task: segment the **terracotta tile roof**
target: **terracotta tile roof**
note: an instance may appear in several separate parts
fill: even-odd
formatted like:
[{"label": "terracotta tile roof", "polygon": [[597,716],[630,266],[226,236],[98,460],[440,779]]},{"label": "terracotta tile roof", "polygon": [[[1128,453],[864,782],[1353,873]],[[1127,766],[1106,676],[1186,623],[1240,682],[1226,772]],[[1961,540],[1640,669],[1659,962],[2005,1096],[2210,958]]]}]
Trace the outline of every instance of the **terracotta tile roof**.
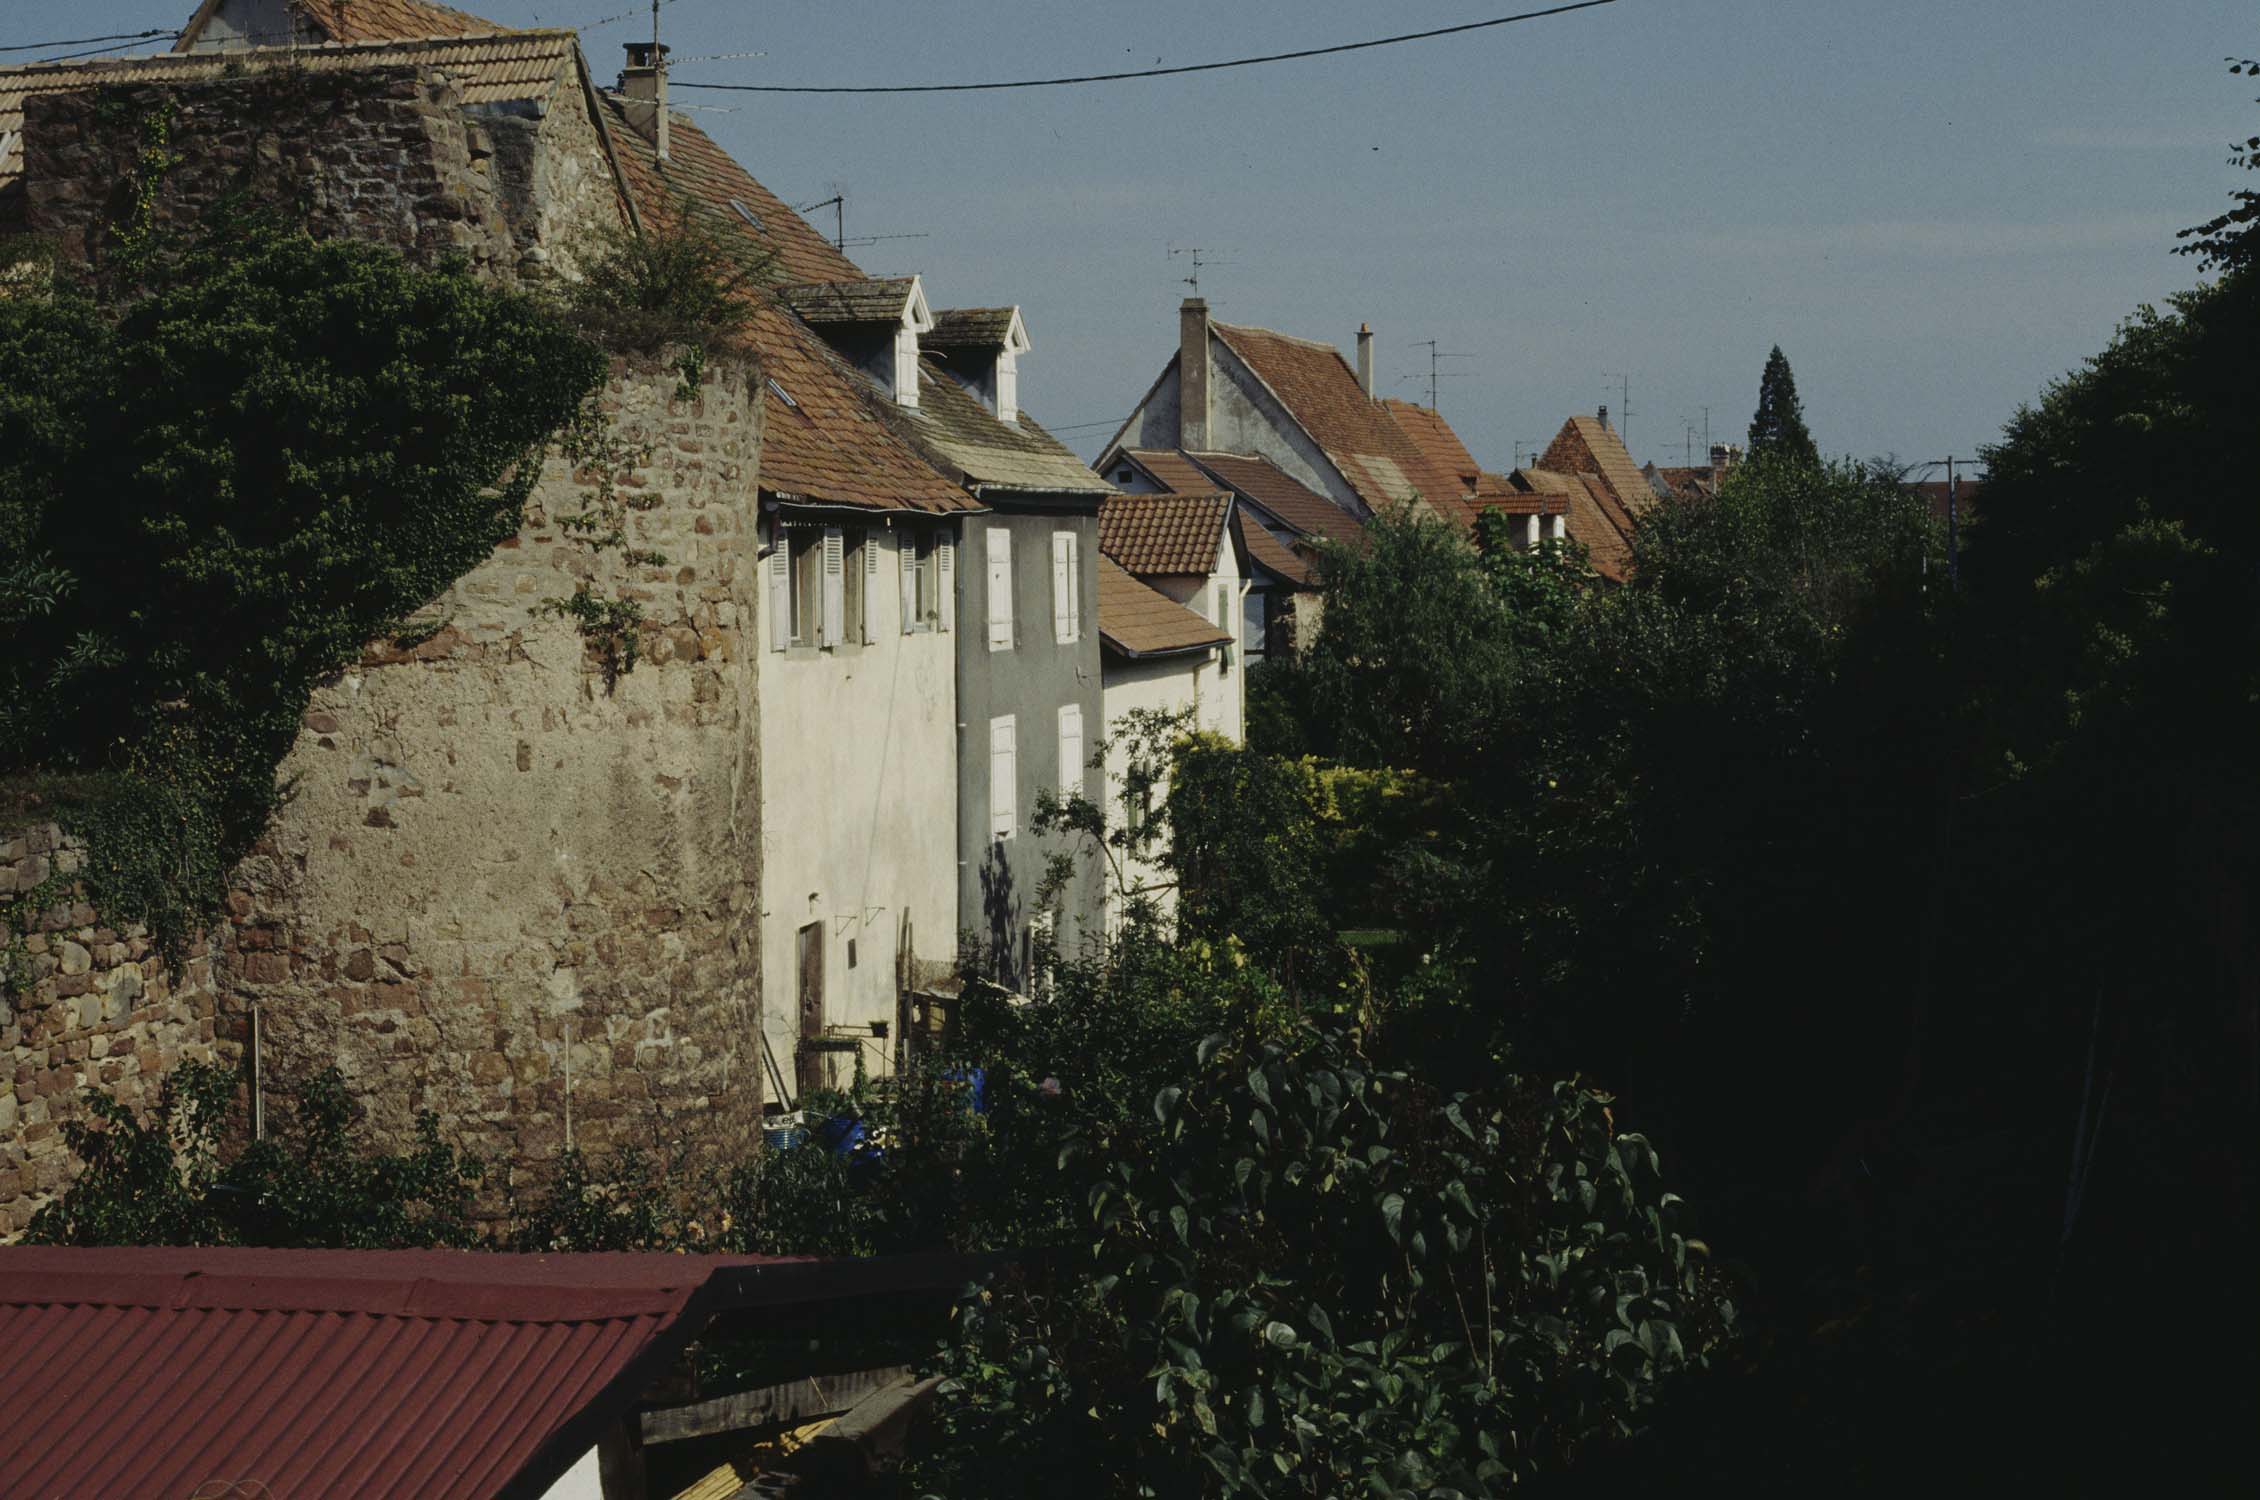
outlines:
[{"label": "terracotta tile roof", "polygon": [[1204,494],[1115,494],[1102,504],[1099,527],[1101,552],[1135,575],[1209,575],[1214,569],[1234,500],[1228,493],[1212,492]]},{"label": "terracotta tile roof", "polygon": [[774,294],[805,321],[814,325],[845,323],[900,323],[909,308],[916,277],[846,280],[780,285]]},{"label": "terracotta tile roof", "polygon": [[1566,513],[1569,504],[1567,481],[1557,490],[1547,490],[1516,484],[1517,477],[1485,473],[1479,476],[1478,486],[1470,501],[1479,512],[1494,509],[1515,515],[1556,515]]},{"label": "terracotta tile roof", "polygon": [[[302,22],[301,39],[319,38],[339,43],[499,34],[514,29],[428,0],[287,0],[288,7]],[[174,52],[187,52],[201,42],[208,23],[225,0],[203,0],[176,42]],[[288,37],[257,37],[258,45],[278,45],[292,40]]]},{"label": "terracotta tile roof", "polygon": [[943,309],[934,311],[934,327],[920,338],[922,346],[988,348],[1002,348],[1008,339],[1019,308],[1008,306],[992,308]]},{"label": "terracotta tile roof", "polygon": [[1263,525],[1236,507],[1232,522],[1238,542],[1255,563],[1298,587],[1315,587],[1316,577],[1310,563],[1277,539]]},{"label": "terracotta tile roof", "polygon": [[1433,409],[1395,398],[1383,398],[1382,404],[1394,421],[1421,450],[1434,468],[1457,478],[1464,490],[1474,490],[1481,472],[1480,466],[1450,426]]},{"label": "terracotta tile roof", "polygon": [[1016,423],[1002,423],[984,403],[930,359],[921,361],[920,406],[914,409],[884,406],[941,467],[958,472],[968,484],[1010,490],[1051,494],[1112,495],[1115,489],[1022,411]]},{"label": "terracotta tile roof", "polygon": [[717,1279],[739,1273],[825,1271],[821,1264],[756,1258],[654,1255],[520,1256],[455,1252],[16,1248],[0,1251],[0,1403],[11,1415],[0,1431],[0,1493],[20,1495],[212,1495],[229,1483],[265,1494],[483,1500],[500,1492],[542,1493],[594,1442],[590,1414],[616,1419],[707,1320]]},{"label": "terracotta tile roof", "polygon": [[1715,494],[1716,484],[1714,470],[1708,466],[1651,466],[1642,472],[1651,474],[1652,488],[1659,489],[1659,495],[1670,495],[1691,498],[1707,498]]},{"label": "terracotta tile roof", "polygon": [[1654,493],[1638,466],[1632,460],[1618,433],[1595,417],[1575,416],[1568,419],[1535,467],[1568,474],[1597,473],[1621,506],[1636,514],[1653,501]]},{"label": "terracotta tile roof", "polygon": [[1188,456],[1201,470],[1287,528],[1307,537],[1325,536],[1341,540],[1362,539],[1365,528],[1357,518],[1260,457],[1204,452]]},{"label": "terracotta tile roof", "polygon": [[23,160],[20,139],[26,98],[35,93],[62,92],[126,82],[190,83],[213,80],[246,68],[273,66],[330,72],[403,65],[425,66],[452,79],[469,105],[548,99],[561,76],[576,63],[575,37],[569,30],[503,33],[474,39],[413,40],[168,54],[135,58],[32,64],[0,69],[0,190],[19,179]]},{"label": "terracotta tile roof", "polygon": [[1632,561],[1632,536],[1636,522],[1597,474],[1574,475],[1578,488],[1572,491],[1565,519],[1565,533],[1585,546],[1596,572],[1613,581],[1622,582],[1629,578]]},{"label": "terracotta tile roof", "polygon": [[[979,508],[977,502],[924,458],[895,420],[895,410],[864,375],[836,354],[815,331],[779,302],[765,300],[746,336],[770,384],[765,398],[761,485],[768,492],[802,499],[881,508],[942,512]],[[670,161],[660,164],[650,143],[625,122],[617,97],[606,96],[611,134],[628,184],[647,220],[694,205],[776,257],[781,273],[814,282],[868,281],[858,269],[694,126],[678,121],[670,125]],[[758,227],[734,209],[733,200],[753,210]]]},{"label": "terracotta tile roof", "polygon": [[1367,397],[1350,367],[1335,347],[1261,329],[1213,323],[1212,330],[1264,383],[1319,447],[1369,508],[1376,511],[1418,496],[1441,514],[1464,523],[1468,518],[1456,477],[1434,465],[1379,402]]},{"label": "terracotta tile roof", "polygon": [[610,136],[640,207],[688,201],[698,203],[775,257],[778,281],[786,285],[867,279],[861,269],[753,177],[700,129],[683,118],[670,116],[670,160],[662,170],[650,143],[627,124],[617,95],[604,95]]},{"label": "terracotta tile roof", "polygon": [[1231,642],[1231,636],[1185,606],[1138,580],[1103,553],[1098,562],[1099,627],[1103,645],[1122,655],[1137,658],[1173,655],[1208,649]]},{"label": "terracotta tile roof", "polygon": [[1218,482],[1186,456],[1174,450],[1124,449],[1120,454],[1141,469],[1156,483],[1171,491],[1182,493],[1207,492],[1216,488]]}]

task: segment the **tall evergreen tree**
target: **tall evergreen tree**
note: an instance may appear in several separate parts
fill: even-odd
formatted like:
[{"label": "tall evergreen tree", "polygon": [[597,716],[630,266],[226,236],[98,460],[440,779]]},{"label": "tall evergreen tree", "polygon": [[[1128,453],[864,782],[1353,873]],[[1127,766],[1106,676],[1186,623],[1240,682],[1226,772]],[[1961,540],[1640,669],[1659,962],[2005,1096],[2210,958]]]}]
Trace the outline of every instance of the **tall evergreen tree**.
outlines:
[{"label": "tall evergreen tree", "polygon": [[1748,432],[1748,454],[1753,459],[1771,455],[1813,464],[1819,461],[1816,446],[1805,424],[1791,368],[1778,344],[1773,347],[1762,374],[1758,405]]}]

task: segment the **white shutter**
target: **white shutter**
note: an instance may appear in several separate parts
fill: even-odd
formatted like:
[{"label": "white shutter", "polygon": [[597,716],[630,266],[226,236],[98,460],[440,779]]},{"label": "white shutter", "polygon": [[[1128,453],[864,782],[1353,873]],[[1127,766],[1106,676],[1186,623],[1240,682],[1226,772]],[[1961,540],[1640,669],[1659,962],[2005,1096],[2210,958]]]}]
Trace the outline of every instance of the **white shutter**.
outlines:
[{"label": "white shutter", "polygon": [[1009,649],[1013,643],[1013,627],[1011,535],[1002,525],[992,524],[986,531],[987,581],[986,595],[987,643],[990,650]]},{"label": "white shutter", "polygon": [[1013,716],[1004,716],[990,720],[990,832],[994,839],[1002,840],[1014,836],[1016,821],[1016,724]]},{"label": "white shutter", "polygon": [[1067,532],[1054,532],[1052,536],[1052,607],[1055,644],[1069,644],[1075,640],[1073,620],[1074,535]]},{"label": "white shutter", "polygon": [[775,651],[784,651],[790,642],[792,614],[790,591],[790,551],[787,528],[780,523],[772,526],[773,544],[769,565],[769,594],[770,648]]},{"label": "white shutter", "polygon": [[938,603],[937,627],[944,631],[950,630],[955,610],[954,581],[954,537],[945,531],[937,539],[935,553],[938,569],[937,599]]},{"label": "white shutter", "polygon": [[840,528],[826,528],[823,534],[821,580],[822,612],[821,645],[838,646],[844,639],[844,534]]},{"label": "white shutter", "polygon": [[903,633],[911,633],[917,625],[917,534],[906,526],[898,534],[898,553],[900,564],[900,628]]},{"label": "white shutter", "polygon": [[1068,612],[1069,630],[1068,639],[1070,643],[1079,642],[1081,619],[1080,583],[1080,565],[1077,538],[1071,533],[1066,536],[1068,563]]},{"label": "white shutter", "polygon": [[1067,704],[1058,709],[1059,786],[1063,798],[1080,795],[1084,788],[1083,710],[1079,704]]},{"label": "white shutter", "polygon": [[878,574],[878,532],[867,528],[862,534],[861,551],[863,577],[859,593],[859,618],[855,623],[860,641],[870,645],[874,639],[874,595],[876,591]]}]

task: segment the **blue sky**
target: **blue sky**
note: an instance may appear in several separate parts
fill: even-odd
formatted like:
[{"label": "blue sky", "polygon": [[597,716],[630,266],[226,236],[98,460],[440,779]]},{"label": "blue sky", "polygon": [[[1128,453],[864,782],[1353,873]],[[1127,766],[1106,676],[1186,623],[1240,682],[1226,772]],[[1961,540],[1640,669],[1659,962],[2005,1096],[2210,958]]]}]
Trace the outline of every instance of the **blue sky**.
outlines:
[{"label": "blue sky", "polygon": [[[849,235],[915,234],[850,251],[874,273],[922,272],[936,306],[1020,302],[1036,347],[1021,363],[1024,403],[1086,455],[1103,442],[1173,349],[1186,246],[1205,247],[1203,288],[1217,317],[1348,345],[1361,320],[1377,329],[1384,393],[1426,400],[1427,338],[1448,351],[1442,410],[1485,465],[1503,468],[1572,412],[1623,404],[1607,377],[1629,373],[1635,456],[1680,462],[1686,423],[1739,441],[1769,345],[1783,345],[1824,450],[1929,459],[1991,439],[2020,402],[2103,345],[2119,317],[2196,280],[2193,262],[2169,253],[2175,230],[2213,215],[2240,178],[2225,165],[2227,141],[2260,131],[2250,80],[2228,77],[2222,58],[2260,53],[2260,21],[2249,0],[1954,0],[1622,0],[1604,8],[1436,41],[1234,72],[1021,93],[846,98],[677,93],[699,122],[790,203],[847,194]],[[967,81],[1172,65],[1345,41],[1508,14],[1532,0],[1260,0],[1084,5],[1018,0],[671,0],[661,14],[679,82],[868,83]],[[180,23],[193,0],[4,0],[0,45]],[[585,24],[639,0],[457,0],[504,25]],[[646,16],[583,30],[599,79],[617,72],[621,43],[649,32]]]}]

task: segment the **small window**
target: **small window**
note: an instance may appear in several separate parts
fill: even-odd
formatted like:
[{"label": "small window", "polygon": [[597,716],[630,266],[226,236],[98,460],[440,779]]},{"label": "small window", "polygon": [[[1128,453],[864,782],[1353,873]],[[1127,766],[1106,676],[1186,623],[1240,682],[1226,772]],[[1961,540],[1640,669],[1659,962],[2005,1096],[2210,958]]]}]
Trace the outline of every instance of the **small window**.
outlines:
[{"label": "small window", "polygon": [[1012,649],[1014,642],[1011,535],[1002,525],[991,525],[986,531],[986,602],[987,646],[992,651]]},{"label": "small window", "polygon": [[842,622],[843,628],[838,643],[863,643],[869,641],[867,562],[870,549],[866,531],[862,528],[845,528],[843,532]]},{"label": "small window", "polygon": [[790,584],[790,643],[796,646],[817,645],[821,617],[823,533],[819,528],[803,525],[786,527]]},{"label": "small window", "polygon": [[756,230],[765,234],[766,227],[762,220],[742,201],[734,198],[729,201],[732,209],[747,223]]},{"label": "small window", "polygon": [[769,390],[775,394],[786,406],[798,410],[798,402],[773,378],[769,378],[766,383]]},{"label": "small window", "polygon": [[990,720],[990,832],[993,839],[1000,841],[1011,839],[1016,831],[1016,790],[1017,786],[1015,717],[1007,715]]},{"label": "small window", "polygon": [[1079,577],[1077,539],[1075,532],[1053,532],[1052,579],[1054,638],[1056,644],[1075,644],[1079,638]]},{"label": "small window", "polygon": [[1061,797],[1068,798],[1082,795],[1084,790],[1084,741],[1082,707],[1078,704],[1067,704],[1058,709],[1058,784]]}]

